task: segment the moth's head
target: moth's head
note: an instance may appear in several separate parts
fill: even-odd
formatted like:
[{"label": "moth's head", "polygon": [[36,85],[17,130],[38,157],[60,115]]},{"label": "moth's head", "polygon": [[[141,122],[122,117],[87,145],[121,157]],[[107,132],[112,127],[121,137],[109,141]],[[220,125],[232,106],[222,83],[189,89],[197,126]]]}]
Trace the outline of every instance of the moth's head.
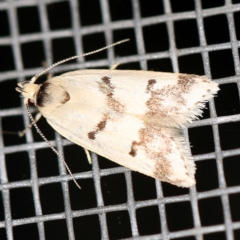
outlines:
[{"label": "moth's head", "polygon": [[26,101],[27,103],[28,99],[32,102],[36,103],[36,98],[38,90],[39,92],[40,85],[26,82],[20,82],[22,83],[18,83],[18,88],[17,86],[16,91],[20,92],[25,99],[25,103]]}]

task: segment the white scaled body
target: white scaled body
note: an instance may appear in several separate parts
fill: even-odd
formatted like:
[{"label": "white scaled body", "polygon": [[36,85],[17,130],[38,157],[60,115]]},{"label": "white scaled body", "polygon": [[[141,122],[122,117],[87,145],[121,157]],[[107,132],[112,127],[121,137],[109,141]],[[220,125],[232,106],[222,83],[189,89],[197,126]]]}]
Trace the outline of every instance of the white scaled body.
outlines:
[{"label": "white scaled body", "polygon": [[54,129],[66,138],[79,145],[130,169],[181,187],[189,187],[195,184],[195,165],[185,149],[184,143],[179,129],[187,123],[201,115],[201,110],[209,99],[219,90],[218,84],[202,76],[145,71],[107,70],[82,70],[67,73],[50,79],[42,85],[27,83],[22,86],[24,97],[34,100],[40,111]]}]

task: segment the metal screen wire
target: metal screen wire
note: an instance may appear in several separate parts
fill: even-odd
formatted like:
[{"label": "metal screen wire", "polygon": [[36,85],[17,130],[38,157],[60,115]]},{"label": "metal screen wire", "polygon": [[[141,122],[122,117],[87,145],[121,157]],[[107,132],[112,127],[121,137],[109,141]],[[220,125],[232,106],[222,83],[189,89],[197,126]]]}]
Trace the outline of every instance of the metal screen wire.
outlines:
[{"label": "metal screen wire", "polygon": [[[223,1],[193,0],[180,1],[174,0],[121,0],[79,0],[62,1],[58,0],[13,0],[0,2],[0,137],[0,239],[167,239],[240,239],[240,182],[239,178],[240,162],[240,129],[239,82],[240,70],[239,57],[240,35],[240,2],[227,0]],[[133,172],[92,153],[92,165],[88,164],[84,151],[78,146],[61,137],[42,118],[38,123],[40,128],[50,141],[64,156],[82,189],[77,188],[61,162],[33,129],[29,130],[24,137],[20,138],[14,133],[25,128],[30,122],[19,94],[15,91],[16,83],[28,79],[43,70],[42,60],[48,65],[68,57],[97,49],[125,38],[131,38],[129,42],[98,54],[67,63],[53,69],[51,73],[55,75],[74,70],[89,68],[107,69],[115,63],[120,63],[118,69],[148,70],[206,75],[220,84],[220,91],[217,97],[211,100],[204,112],[203,117],[187,126],[183,133],[197,166],[196,185],[190,189],[182,189]],[[35,115],[36,109],[32,105],[31,110]]]}]

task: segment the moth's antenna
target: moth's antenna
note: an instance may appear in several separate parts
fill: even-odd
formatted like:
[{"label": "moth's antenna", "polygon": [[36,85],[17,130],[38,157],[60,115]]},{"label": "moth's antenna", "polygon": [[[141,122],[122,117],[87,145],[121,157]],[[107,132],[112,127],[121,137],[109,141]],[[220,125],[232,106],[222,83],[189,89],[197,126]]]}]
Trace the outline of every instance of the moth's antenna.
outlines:
[{"label": "moth's antenna", "polygon": [[63,163],[65,166],[67,170],[71,176],[74,182],[79,189],[81,189],[80,185],[77,183],[76,179],[72,173],[66,162],[61,154],[57,151],[55,147],[52,146],[52,145],[44,135],[38,127],[35,121],[34,120],[32,115],[29,109],[28,104],[24,104],[31,121],[34,126],[39,134],[43,139],[49,146],[57,155]]},{"label": "moth's antenna", "polygon": [[54,64],[47,68],[39,74],[35,75],[31,80],[30,83],[34,83],[39,77],[40,76],[45,73],[49,71],[51,69],[57,66],[58,65],[59,65],[68,61],[81,57],[90,55],[100,52],[104,50],[112,47],[123,43],[131,40],[129,39],[125,39],[120,41],[104,47],[97,50],[92,51],[87,53],[74,56],[71,57],[60,61]]}]

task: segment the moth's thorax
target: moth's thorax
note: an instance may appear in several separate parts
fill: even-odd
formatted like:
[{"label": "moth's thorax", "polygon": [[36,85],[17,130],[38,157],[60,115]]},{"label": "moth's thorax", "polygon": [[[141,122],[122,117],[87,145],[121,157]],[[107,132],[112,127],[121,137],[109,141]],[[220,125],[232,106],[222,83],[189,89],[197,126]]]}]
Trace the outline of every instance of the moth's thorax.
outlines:
[{"label": "moth's thorax", "polygon": [[51,83],[47,81],[41,85],[40,86],[36,95],[36,105],[41,108],[55,108],[60,106],[68,101],[69,101],[70,97],[69,93],[60,85],[57,83]]}]

